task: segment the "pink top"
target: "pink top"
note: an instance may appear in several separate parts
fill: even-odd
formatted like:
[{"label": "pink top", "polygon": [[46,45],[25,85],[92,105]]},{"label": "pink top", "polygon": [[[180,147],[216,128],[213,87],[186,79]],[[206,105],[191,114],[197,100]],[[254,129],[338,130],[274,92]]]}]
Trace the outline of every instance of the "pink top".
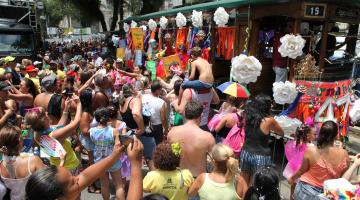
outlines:
[{"label": "pink top", "polygon": [[316,187],[323,188],[323,182],[326,180],[331,179],[335,179],[340,178],[344,171],[347,170],[348,166],[348,157],[344,158],[342,162],[336,167],[335,167],[330,163],[329,163],[324,159],[321,156],[320,158],[314,165],[310,166],[310,169],[305,173],[301,176],[300,180],[306,183]]}]

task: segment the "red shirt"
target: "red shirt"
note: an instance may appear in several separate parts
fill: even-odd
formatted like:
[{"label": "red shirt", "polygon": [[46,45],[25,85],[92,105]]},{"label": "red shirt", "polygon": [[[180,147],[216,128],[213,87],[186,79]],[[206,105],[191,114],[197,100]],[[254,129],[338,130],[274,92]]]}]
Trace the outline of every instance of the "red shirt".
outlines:
[{"label": "red shirt", "polygon": [[281,33],[277,32],[276,32],[274,37],[273,40],[273,47],[272,62],[272,66],[275,67],[286,68],[287,66],[287,58],[282,57],[280,53],[278,52],[278,48],[279,48],[281,44],[280,39],[283,35]]}]

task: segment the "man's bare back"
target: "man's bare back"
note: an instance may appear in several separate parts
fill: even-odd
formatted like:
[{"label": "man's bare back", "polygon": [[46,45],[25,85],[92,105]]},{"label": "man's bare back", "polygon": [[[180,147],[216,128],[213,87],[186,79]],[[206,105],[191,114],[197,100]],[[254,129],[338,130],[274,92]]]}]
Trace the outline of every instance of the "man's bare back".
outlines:
[{"label": "man's bare back", "polygon": [[212,67],[207,60],[204,59],[200,57],[199,57],[191,63],[191,66],[192,68],[195,67],[199,74],[199,80],[205,83],[213,84],[214,83],[214,79],[212,71]]},{"label": "man's bare back", "polygon": [[202,173],[206,173],[206,157],[208,152],[210,152],[215,143],[213,136],[208,132],[204,131],[197,126],[199,125],[191,124],[187,123],[187,124],[181,126],[173,127],[168,134],[168,139],[171,143],[174,142],[180,142],[182,150],[182,154],[180,164],[181,169],[189,169],[194,177],[196,177]]}]

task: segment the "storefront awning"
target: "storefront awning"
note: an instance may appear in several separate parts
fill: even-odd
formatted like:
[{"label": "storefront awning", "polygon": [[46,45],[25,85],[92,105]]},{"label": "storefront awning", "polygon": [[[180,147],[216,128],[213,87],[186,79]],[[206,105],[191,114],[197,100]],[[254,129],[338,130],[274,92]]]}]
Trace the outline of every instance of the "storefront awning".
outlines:
[{"label": "storefront awning", "polygon": [[188,6],[171,9],[156,12],[147,14],[140,16],[133,16],[128,18],[124,20],[124,22],[128,22],[132,20],[137,21],[147,20],[153,18],[159,18],[163,16],[166,16],[175,15],[179,12],[183,13],[183,14],[192,12],[194,10],[200,11],[209,10],[215,10],[219,7],[229,8],[233,8],[238,7],[242,5],[260,5],[267,4],[282,3],[292,1],[290,0],[219,0],[221,1],[216,1]]},{"label": "storefront awning", "polygon": [[[139,16],[135,16],[129,17],[122,22],[129,22],[132,20],[137,21],[148,20],[152,18],[154,19],[159,18],[163,16],[175,16],[179,12],[184,13],[182,14],[190,13],[194,10],[200,11],[211,10],[215,10],[219,7],[230,8],[234,8],[242,6],[250,5],[254,6],[255,5],[265,5],[285,3],[291,2],[297,0],[220,0],[216,1],[188,6],[171,9],[160,11]],[[309,2],[324,3],[335,4],[339,5],[355,7],[360,8],[360,0],[311,0],[303,2]]]}]

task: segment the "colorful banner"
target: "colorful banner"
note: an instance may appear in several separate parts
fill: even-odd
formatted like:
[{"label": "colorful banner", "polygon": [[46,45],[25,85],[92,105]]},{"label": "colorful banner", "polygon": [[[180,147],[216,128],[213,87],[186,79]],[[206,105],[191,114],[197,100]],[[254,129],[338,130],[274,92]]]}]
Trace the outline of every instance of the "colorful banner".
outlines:
[{"label": "colorful banner", "polygon": [[167,67],[168,67],[172,64],[171,63],[177,62],[178,64],[182,63],[180,61],[180,59],[178,55],[172,55],[171,56],[163,57],[162,59],[163,61],[163,65]]},{"label": "colorful banner", "polygon": [[116,58],[120,58],[124,60],[125,58],[125,48],[117,48],[116,53]]},{"label": "colorful banner", "polygon": [[307,88],[307,92],[302,97],[300,101],[300,102],[305,103],[310,103],[314,97],[317,99],[317,102],[325,102],[328,97],[341,98],[347,94],[348,94],[351,88],[351,85],[350,80],[339,81],[335,82],[324,82],[310,81],[306,81],[296,80],[296,85],[303,85]]},{"label": "colorful banner", "polygon": [[133,44],[135,49],[138,50],[144,50],[144,33],[142,29],[143,28],[131,28],[130,32],[131,30],[132,42]]},{"label": "colorful banner", "polygon": [[40,146],[41,150],[47,154],[52,157],[60,157],[60,155],[64,155],[65,153],[65,151],[61,144],[55,139],[47,135],[42,135],[40,139]]}]

